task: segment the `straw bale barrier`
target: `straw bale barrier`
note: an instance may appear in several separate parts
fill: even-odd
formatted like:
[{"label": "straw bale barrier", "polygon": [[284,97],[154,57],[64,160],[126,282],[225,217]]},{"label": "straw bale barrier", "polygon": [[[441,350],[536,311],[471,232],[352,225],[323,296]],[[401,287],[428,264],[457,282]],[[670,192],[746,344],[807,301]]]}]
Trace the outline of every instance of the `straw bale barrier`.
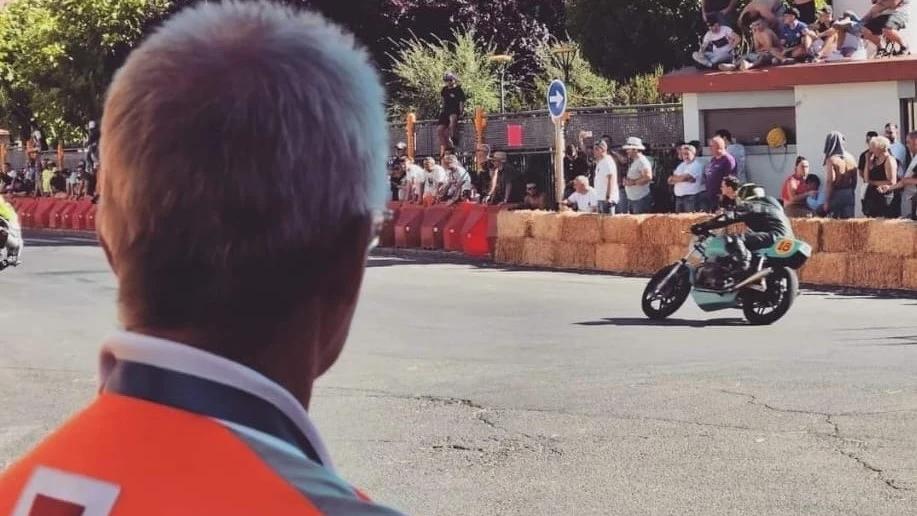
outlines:
[{"label": "straw bale barrier", "polygon": [[[626,215],[606,216],[593,214],[514,211],[500,213],[495,259],[499,263],[568,269],[597,270],[619,273],[648,275],[686,255],[691,236],[684,233],[693,224],[710,216],[702,214],[662,215]],[[791,220],[796,237],[812,246],[814,255],[800,271],[800,280],[806,284],[861,288],[917,290],[917,223],[909,221],[860,219],[844,220],[810,218]]]}]

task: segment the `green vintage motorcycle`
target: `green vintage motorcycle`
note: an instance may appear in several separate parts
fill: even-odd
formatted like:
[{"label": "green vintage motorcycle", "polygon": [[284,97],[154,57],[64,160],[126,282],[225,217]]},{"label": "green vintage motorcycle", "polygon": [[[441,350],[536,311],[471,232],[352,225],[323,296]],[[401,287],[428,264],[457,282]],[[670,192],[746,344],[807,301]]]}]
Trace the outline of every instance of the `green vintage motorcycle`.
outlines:
[{"label": "green vintage motorcycle", "polygon": [[[745,274],[727,245],[727,237],[708,230],[694,238],[689,252],[684,258],[659,270],[652,278],[644,290],[642,304],[643,313],[650,319],[661,320],[673,315],[684,303],[690,294],[705,313],[729,309],[741,309],[747,321],[753,325],[769,325],[779,320],[788,312],[799,292],[799,283],[796,271],[803,266],[811,255],[812,249],[809,244],[791,237],[777,239],[772,247],[752,252],[756,258],[763,256],[763,263],[760,270],[744,279],[736,280]],[[703,259],[697,266],[688,261],[696,254]],[[764,277],[766,288],[762,291],[754,288]]]}]

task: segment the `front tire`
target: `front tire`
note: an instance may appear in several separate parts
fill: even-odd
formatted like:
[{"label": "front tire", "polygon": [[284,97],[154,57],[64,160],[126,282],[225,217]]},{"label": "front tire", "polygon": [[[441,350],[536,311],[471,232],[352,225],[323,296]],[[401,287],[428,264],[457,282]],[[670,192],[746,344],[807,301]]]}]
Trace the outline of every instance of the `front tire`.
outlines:
[{"label": "front tire", "polygon": [[[652,320],[663,320],[675,313],[686,301],[691,289],[691,285],[687,267],[682,263],[677,263],[661,269],[653,276],[645,288],[642,299],[642,310],[647,317]],[[675,267],[680,268],[664,287],[658,296],[654,293],[658,285]],[[660,302],[658,308],[652,304],[656,301]]]},{"label": "front tire", "polygon": [[745,318],[752,325],[770,325],[782,318],[791,308],[799,292],[799,283],[797,274],[794,270],[783,267],[778,267],[766,278],[767,288],[766,292],[746,292],[742,307]]}]

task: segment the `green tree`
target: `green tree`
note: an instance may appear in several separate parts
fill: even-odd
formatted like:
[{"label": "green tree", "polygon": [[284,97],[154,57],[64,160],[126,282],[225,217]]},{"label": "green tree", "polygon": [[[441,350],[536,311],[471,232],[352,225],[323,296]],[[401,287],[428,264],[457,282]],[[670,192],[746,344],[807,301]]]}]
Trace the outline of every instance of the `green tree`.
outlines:
[{"label": "green tree", "polygon": [[613,79],[624,81],[641,74],[653,73],[658,66],[669,70],[688,63],[690,52],[696,49],[704,30],[697,0],[655,0],[651,2],[624,2],[617,0],[568,0],[566,13],[568,30],[581,45],[586,59],[594,65],[599,73]]},{"label": "green tree", "polygon": [[390,100],[392,115],[399,117],[412,111],[421,119],[430,119],[438,117],[441,106],[440,92],[443,86],[442,75],[448,71],[455,72],[468,98],[466,105],[466,115],[471,115],[474,106],[481,106],[490,113],[500,109],[500,89],[499,78],[495,65],[488,59],[496,52],[493,44],[477,42],[474,31],[455,30],[450,41],[439,39],[428,42],[415,37],[395,42],[395,51],[391,56],[392,63],[391,72],[397,79],[398,83]]},{"label": "green tree", "polygon": [[15,0],[0,12],[0,107],[7,116],[7,122],[24,136],[32,127],[39,128],[51,140],[72,140],[79,137],[86,122],[101,115],[104,94],[114,73],[123,63],[131,49],[141,37],[148,20],[160,18],[171,4],[170,0]]},{"label": "green tree", "polygon": [[565,74],[556,51],[562,49],[572,50],[572,57],[569,70],[569,81],[565,84],[568,94],[568,107],[590,107],[600,105],[608,105],[614,101],[617,84],[597,74],[587,60],[583,57],[580,46],[577,42],[553,40],[547,44],[540,46],[536,52],[536,61],[540,72],[534,83],[534,89],[525,93],[533,109],[545,109],[544,95],[551,81],[555,79],[563,79]]}]

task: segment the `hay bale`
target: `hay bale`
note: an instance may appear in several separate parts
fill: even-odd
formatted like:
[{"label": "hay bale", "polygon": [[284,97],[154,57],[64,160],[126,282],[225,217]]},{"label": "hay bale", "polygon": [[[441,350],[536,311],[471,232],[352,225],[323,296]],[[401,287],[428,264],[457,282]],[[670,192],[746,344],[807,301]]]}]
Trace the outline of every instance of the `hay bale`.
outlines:
[{"label": "hay bale", "polygon": [[[630,267],[631,254],[631,247],[623,244],[615,243],[598,244],[596,251],[596,268],[600,270],[612,272],[628,272]],[[608,217],[612,219],[617,217]]]},{"label": "hay bale", "polygon": [[[687,255],[689,251],[689,246],[674,245],[672,246],[667,246],[667,262],[673,263],[679,261]],[[701,258],[695,254],[691,256],[688,262],[695,265],[701,263]]]},{"label": "hay bale", "polygon": [[630,272],[638,274],[652,274],[656,272],[664,266],[673,263],[669,259],[669,246],[651,245],[643,245],[632,249],[632,259],[630,265]]},{"label": "hay bale", "polygon": [[653,215],[617,215],[602,217],[602,241],[608,243],[635,245],[639,244],[642,238],[641,229],[642,223]]},{"label": "hay bale", "polygon": [[797,239],[808,243],[812,248],[813,253],[819,252],[821,244],[821,220],[810,218],[792,218],[791,223],[792,229]]},{"label": "hay bale", "polygon": [[682,243],[686,245],[692,240],[689,231],[691,224],[708,219],[710,215],[691,213],[693,214],[671,214],[650,216],[640,224],[641,244],[648,245],[672,245]]},{"label": "hay bale", "polygon": [[905,289],[917,291],[917,259],[909,259],[904,261],[903,268],[902,287]]},{"label": "hay bale", "polygon": [[555,261],[555,254],[558,246],[558,242],[533,238],[526,238],[524,244],[522,264],[527,266],[550,267],[554,265]]},{"label": "hay bale", "polygon": [[581,213],[568,215],[561,217],[562,222],[560,239],[562,242],[592,244],[596,244],[602,242],[602,221],[603,217],[597,214],[587,213]]},{"label": "hay bale", "polygon": [[863,288],[888,289],[902,288],[903,272],[903,262],[901,258],[881,254],[859,253],[851,252],[846,254],[848,262],[847,269],[847,285]]},{"label": "hay bale", "polygon": [[821,240],[821,247],[822,251],[830,253],[865,252],[868,240],[870,219],[849,219],[845,220],[821,219],[821,226],[822,235]]},{"label": "hay bale", "polygon": [[559,213],[545,210],[537,210],[535,211],[531,211],[531,218],[527,222],[527,232],[526,237],[534,237],[534,228],[535,220],[544,217],[557,217]]},{"label": "hay bale", "polygon": [[575,243],[561,242],[557,247],[555,254],[555,261],[554,266],[567,269],[586,269],[591,270],[596,268],[596,263],[597,245],[586,243]]},{"label": "hay bale", "polygon": [[914,257],[915,246],[917,242],[917,224],[908,220],[871,220],[867,226],[868,230],[866,252],[875,253],[904,258]]},{"label": "hay bale", "polygon": [[800,281],[805,283],[821,285],[844,285],[848,275],[847,271],[850,255],[843,253],[825,253],[823,252],[814,254],[799,271]]},{"label": "hay bale", "polygon": [[561,218],[571,216],[567,214],[561,214],[550,212],[539,216],[534,216],[532,222],[531,236],[535,239],[549,241],[560,241],[563,219]]},{"label": "hay bale", "polygon": [[497,238],[523,238],[527,237],[535,212],[531,211],[517,211],[503,210],[497,213]]},{"label": "hay bale", "polygon": [[524,260],[525,238],[502,238],[498,237],[495,247],[494,254],[494,259],[496,263],[517,265],[522,264]]}]

